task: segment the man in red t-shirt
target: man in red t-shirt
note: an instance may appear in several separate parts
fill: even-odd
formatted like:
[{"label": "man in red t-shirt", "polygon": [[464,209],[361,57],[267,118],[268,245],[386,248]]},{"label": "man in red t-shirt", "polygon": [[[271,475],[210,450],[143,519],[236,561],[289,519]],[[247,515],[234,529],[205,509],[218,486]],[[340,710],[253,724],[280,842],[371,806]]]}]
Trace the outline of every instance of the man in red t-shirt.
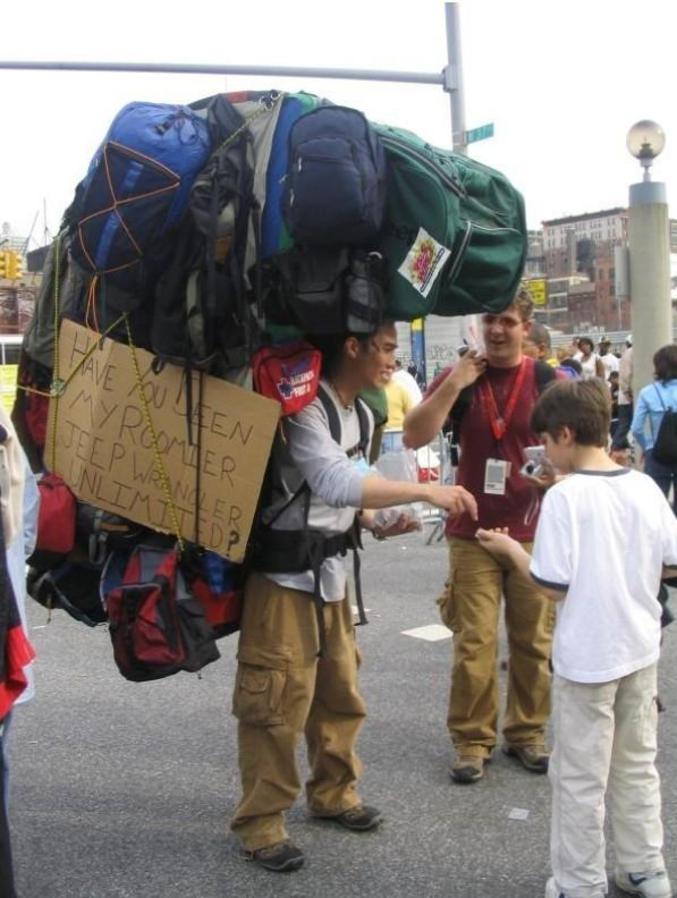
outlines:
[{"label": "man in red t-shirt", "polygon": [[[455,782],[470,783],[478,781],[496,743],[498,716],[497,642],[501,596],[505,596],[505,618],[510,650],[508,693],[503,729],[505,753],[517,758],[530,772],[546,773],[548,762],[544,733],[550,709],[550,659],[554,612],[547,598],[507,563],[495,559],[474,539],[478,524],[465,514],[448,520],[446,530],[450,548],[450,574],[445,594],[440,601],[443,620],[454,633],[454,655],[447,727],[457,754],[450,771]],[[533,305],[527,292],[522,290],[512,305],[502,313],[483,315],[485,356],[469,350],[453,368],[447,368],[431,384],[422,403],[408,413],[404,423],[404,441],[414,449],[431,442],[450,418],[453,407],[463,408],[457,482],[473,494],[478,502],[480,528],[504,527],[530,551],[540,505],[540,490],[519,472],[525,461],[523,449],[540,441],[530,430],[530,416],[541,386],[556,376],[552,368],[523,355],[522,344],[530,329]]]}]

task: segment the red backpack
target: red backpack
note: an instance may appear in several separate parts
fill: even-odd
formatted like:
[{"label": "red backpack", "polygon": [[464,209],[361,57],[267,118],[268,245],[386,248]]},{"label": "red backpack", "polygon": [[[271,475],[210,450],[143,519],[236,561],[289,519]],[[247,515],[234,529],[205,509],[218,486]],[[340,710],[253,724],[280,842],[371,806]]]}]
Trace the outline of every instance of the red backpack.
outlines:
[{"label": "red backpack", "polygon": [[280,402],[282,417],[299,412],[315,399],[318,389],[322,357],[319,350],[302,341],[288,344],[274,347],[265,347],[256,352],[252,360],[252,370],[254,389],[262,395]]},{"label": "red backpack", "polygon": [[37,529],[36,547],[28,560],[30,565],[41,570],[48,570],[60,564],[75,547],[77,507],[76,498],[70,489],[58,474],[49,473],[42,476],[38,482],[38,486],[40,498]]},{"label": "red backpack", "polygon": [[120,585],[112,588],[105,597],[115,661],[121,673],[126,679],[137,682],[162,678],[182,670],[194,672],[220,657],[211,627],[207,622],[201,605],[189,591],[179,565],[177,547],[138,546],[129,556]]}]

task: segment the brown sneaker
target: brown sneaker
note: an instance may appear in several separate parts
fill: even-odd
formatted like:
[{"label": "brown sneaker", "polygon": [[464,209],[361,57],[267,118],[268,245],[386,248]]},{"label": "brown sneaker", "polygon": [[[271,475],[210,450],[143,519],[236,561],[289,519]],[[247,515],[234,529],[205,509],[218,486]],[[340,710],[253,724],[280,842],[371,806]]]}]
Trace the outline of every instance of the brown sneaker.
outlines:
[{"label": "brown sneaker", "polygon": [[528,771],[539,774],[546,774],[548,770],[549,757],[549,753],[543,744],[513,745],[507,744],[503,746],[503,751],[506,756],[516,758],[522,765]]},{"label": "brown sneaker", "polygon": [[467,756],[459,755],[450,768],[450,776],[456,783],[463,784],[473,784],[480,780],[484,774],[484,769],[485,759],[478,756]]},{"label": "brown sneaker", "polygon": [[333,816],[328,816],[316,815],[320,819],[325,819],[337,823],[345,828],[355,832],[366,832],[377,828],[381,823],[383,819],[381,812],[377,809],[373,807],[365,805],[359,805],[348,809],[340,814]]},{"label": "brown sneaker", "polygon": [[247,861],[251,861],[272,872],[292,872],[299,869],[304,864],[304,856],[302,851],[289,840],[285,840],[253,851],[241,849],[241,857]]}]

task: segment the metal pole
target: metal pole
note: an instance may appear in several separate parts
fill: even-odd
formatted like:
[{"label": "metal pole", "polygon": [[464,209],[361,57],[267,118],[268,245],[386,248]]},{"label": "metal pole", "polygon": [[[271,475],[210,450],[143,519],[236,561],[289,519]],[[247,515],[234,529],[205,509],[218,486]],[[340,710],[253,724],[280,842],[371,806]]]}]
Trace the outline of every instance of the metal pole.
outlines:
[{"label": "metal pole", "polygon": [[183,74],[250,75],[360,80],[445,85],[445,73],[423,73],[399,71],[297,67],[229,65],[201,65],[157,63],[76,62],[0,61],[0,69],[120,72],[129,72]]},{"label": "metal pole", "polygon": [[672,314],[670,292],[670,258],[668,209],[665,183],[644,181],[630,186],[629,209],[629,252],[633,345],[633,395],[637,396],[640,389],[653,381],[653,355],[659,348],[672,342]]},{"label": "metal pole", "polygon": [[464,90],[460,30],[460,14],[458,2],[446,2],[445,7],[448,59],[448,64],[444,72],[444,89],[449,93],[450,101],[452,145],[454,151],[461,154],[467,154],[467,144],[465,138],[466,127]]}]

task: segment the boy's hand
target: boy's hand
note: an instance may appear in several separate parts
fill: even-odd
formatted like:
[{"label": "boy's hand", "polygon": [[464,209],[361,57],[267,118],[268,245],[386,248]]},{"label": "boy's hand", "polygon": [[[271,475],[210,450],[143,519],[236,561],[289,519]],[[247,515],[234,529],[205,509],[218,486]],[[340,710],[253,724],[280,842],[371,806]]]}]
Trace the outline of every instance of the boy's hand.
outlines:
[{"label": "boy's hand", "polygon": [[476,537],[482,547],[487,550],[490,554],[497,556],[509,556],[512,550],[514,545],[518,545],[514,539],[510,537],[508,528],[497,528],[489,530],[479,528],[476,533]]}]

